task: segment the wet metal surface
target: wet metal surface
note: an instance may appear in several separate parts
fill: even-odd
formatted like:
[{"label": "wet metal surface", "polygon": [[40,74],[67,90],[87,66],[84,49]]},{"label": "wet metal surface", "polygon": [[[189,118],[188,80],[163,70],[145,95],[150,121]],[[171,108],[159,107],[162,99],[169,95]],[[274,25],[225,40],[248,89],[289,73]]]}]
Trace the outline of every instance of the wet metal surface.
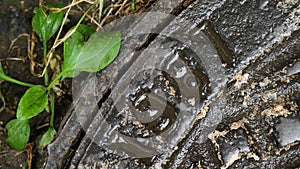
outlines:
[{"label": "wet metal surface", "polygon": [[278,133],[278,142],[279,142],[281,146],[285,146],[289,144],[293,143],[297,141],[300,141],[300,132],[296,132],[300,130],[300,122],[299,117],[294,119],[286,118],[281,117],[280,119],[280,123],[276,126],[276,130]]},{"label": "wet metal surface", "polygon": [[[298,1],[269,1],[265,0],[225,1],[195,1],[176,17],[168,15],[155,15],[160,18],[165,18],[168,24],[159,25],[160,29],[157,36],[147,37],[143,36],[139,42],[133,31],[148,30],[141,24],[134,25],[125,38],[125,43],[118,58],[99,76],[91,76],[81,92],[69,118],[62,129],[58,138],[49,148],[49,156],[47,167],[56,166],[70,168],[102,167],[115,168],[294,168],[300,166],[299,124],[300,84],[299,64],[300,48],[299,16],[300,8]],[[127,50],[146,41],[148,43],[134,51]],[[144,25],[150,25],[145,18]]]}]

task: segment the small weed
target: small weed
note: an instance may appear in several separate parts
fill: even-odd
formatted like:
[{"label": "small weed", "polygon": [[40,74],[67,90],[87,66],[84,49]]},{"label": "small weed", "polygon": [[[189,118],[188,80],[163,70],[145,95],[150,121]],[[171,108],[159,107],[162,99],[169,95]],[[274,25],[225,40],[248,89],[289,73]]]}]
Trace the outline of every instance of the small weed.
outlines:
[{"label": "small weed", "polygon": [[[3,80],[25,86],[29,88],[22,97],[18,105],[16,115],[16,119],[11,120],[6,126],[8,137],[6,141],[10,144],[10,146],[18,150],[23,150],[28,141],[30,136],[29,118],[30,119],[38,115],[44,110],[51,113],[49,129],[45,132],[40,141],[40,146],[44,147],[53,141],[57,133],[54,127],[54,95],[53,88],[56,83],[63,80],[65,78],[73,78],[83,71],[90,72],[97,72],[104,68],[114,60],[119,51],[121,43],[121,33],[117,31],[115,32],[96,32],[91,28],[86,25],[81,24],[82,21],[93,7],[99,5],[100,16],[102,14],[103,2],[102,0],[97,0],[91,4],[91,7],[86,11],[76,25],[70,29],[62,39],[58,39],[66,22],[67,16],[72,6],[71,4],[67,8],[60,5],[42,5],[34,9],[35,16],[33,17],[32,24],[34,30],[40,39],[43,45],[45,65],[46,65],[42,75],[44,78],[44,86],[27,83],[11,78],[5,74],[0,63],[0,80]],[[48,70],[48,66],[56,47],[62,44],[63,43],[64,54],[63,61],[61,65],[62,69],[60,73],[54,77],[49,78]],[[47,45],[49,40],[58,30],[58,34],[52,47],[48,52]],[[64,13],[64,9],[68,9],[66,13]],[[53,79],[52,82],[48,80]]]}]

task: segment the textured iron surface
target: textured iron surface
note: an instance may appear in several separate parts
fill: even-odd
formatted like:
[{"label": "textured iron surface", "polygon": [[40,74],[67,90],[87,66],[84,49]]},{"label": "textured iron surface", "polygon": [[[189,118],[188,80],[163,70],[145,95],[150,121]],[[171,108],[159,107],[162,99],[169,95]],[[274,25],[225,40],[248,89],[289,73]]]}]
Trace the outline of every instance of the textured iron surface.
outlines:
[{"label": "textured iron surface", "polygon": [[[300,1],[270,1],[262,0],[228,1],[210,0],[193,2],[176,17],[159,18],[160,23],[154,24],[153,28],[159,26],[159,35],[138,40],[131,37],[126,40],[118,58],[104,71],[89,80],[97,83],[88,83],[80,94],[81,98],[75,103],[70,116],[63,127],[58,138],[49,148],[48,168],[54,167],[63,168],[185,168],[296,168],[300,166],[300,130],[300,116],[299,112],[300,96],[300,76],[299,72],[300,52],[300,38],[299,23]],[[162,103],[166,103],[164,111],[153,118],[133,111],[152,111],[149,102],[159,107]],[[132,31],[149,28],[146,18],[138,24],[132,27]],[[139,51],[130,52],[126,50],[147,42]],[[186,69],[191,71],[183,75],[179,73]],[[140,144],[142,139],[147,140],[145,144]],[[105,100],[101,99],[106,92]],[[147,98],[140,102],[139,98]]]}]

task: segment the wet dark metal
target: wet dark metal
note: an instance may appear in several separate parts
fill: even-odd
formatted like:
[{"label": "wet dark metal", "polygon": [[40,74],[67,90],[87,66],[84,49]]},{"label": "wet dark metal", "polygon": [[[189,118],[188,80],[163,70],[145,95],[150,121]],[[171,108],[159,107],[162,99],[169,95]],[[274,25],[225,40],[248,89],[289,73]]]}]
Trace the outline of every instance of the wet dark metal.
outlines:
[{"label": "wet dark metal", "polygon": [[[49,146],[49,155],[47,167],[70,168],[100,167],[117,168],[254,168],[295,168],[300,166],[300,149],[299,134],[295,134],[291,140],[291,134],[283,132],[294,127],[286,126],[289,122],[295,124],[294,128],[299,129],[300,79],[299,69],[300,55],[300,41],[299,22],[300,2],[284,1],[258,1],[254,0],[238,1],[231,0],[225,1],[195,1],[176,18],[168,19],[170,23],[163,25],[162,34],[151,38],[143,48],[142,52],[126,53],[125,46],[140,49],[128,40],[118,58],[96,78],[90,80],[96,81],[97,87],[87,84],[82,97],[76,102],[69,118],[60,132],[58,139]],[[148,145],[139,145],[136,139],[153,138],[175,140],[174,145],[167,145],[161,144],[164,151],[157,151],[152,147],[157,143],[152,139]],[[195,108],[196,112],[188,111],[186,117],[191,117],[192,121],[184,121],[182,109],[182,105],[186,105],[187,110]],[[107,132],[111,136],[124,139],[124,143],[109,141],[105,140]],[[182,123],[190,122],[182,129],[188,131],[180,136],[174,134],[183,128],[177,127]],[[186,75],[179,75],[184,68],[188,68],[194,79]],[[109,89],[109,93],[98,110],[98,102]],[[157,108],[166,106],[163,112],[156,112],[150,104]],[[70,155],[73,144],[76,152]],[[86,104],[90,97],[97,98]],[[193,98],[192,95],[199,95],[199,98]],[[148,59],[153,55],[156,60]],[[93,112],[89,107],[96,107]],[[112,130],[115,125],[119,130]],[[83,123],[77,121],[79,116]],[[111,133],[107,131],[117,131],[118,133]],[[144,115],[140,112],[151,112]],[[171,132],[164,137],[165,132]],[[176,57],[178,62],[172,61]],[[171,68],[168,64],[175,64]]]}]

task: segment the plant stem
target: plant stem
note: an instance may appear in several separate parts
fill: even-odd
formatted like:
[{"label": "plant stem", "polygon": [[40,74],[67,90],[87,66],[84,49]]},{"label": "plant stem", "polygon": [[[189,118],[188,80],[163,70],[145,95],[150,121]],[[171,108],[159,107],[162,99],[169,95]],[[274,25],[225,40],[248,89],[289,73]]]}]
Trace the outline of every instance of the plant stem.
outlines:
[{"label": "plant stem", "polygon": [[65,73],[64,71],[62,72],[58,75],[55,77],[55,78],[49,85],[46,89],[49,90],[53,87],[56,83]]},{"label": "plant stem", "polygon": [[100,21],[102,16],[103,8],[104,0],[99,0],[99,23]]},{"label": "plant stem", "polygon": [[55,102],[53,93],[50,93],[50,99],[51,113],[50,123],[50,127],[53,127],[54,129],[54,112]]},{"label": "plant stem", "polygon": [[29,83],[28,83],[17,80],[9,77],[7,78],[10,78],[5,80],[19,85],[20,85],[28,87],[32,87],[37,86]]},{"label": "plant stem", "polygon": [[[46,66],[46,70],[44,76],[44,84],[47,86],[49,82],[49,77],[47,68]],[[47,43],[45,42],[43,42],[43,50],[44,60],[46,58],[47,54]]]},{"label": "plant stem", "polygon": [[136,12],[135,11],[135,0],[132,0],[131,7],[132,13]]},{"label": "plant stem", "polygon": [[99,1],[96,1],[95,3],[91,5],[88,9],[82,16],[76,25],[74,29],[76,31],[79,26],[85,17],[91,10],[91,9],[99,3]]},{"label": "plant stem", "polygon": [[70,34],[67,33],[63,38],[59,40],[57,39],[54,44],[52,48],[50,49],[53,50],[67,39],[72,36],[72,35],[77,29],[85,17],[91,10],[91,9],[99,3],[99,1],[95,1],[88,9],[81,17],[79,21],[77,23],[74,29],[73,29],[74,31]]}]

